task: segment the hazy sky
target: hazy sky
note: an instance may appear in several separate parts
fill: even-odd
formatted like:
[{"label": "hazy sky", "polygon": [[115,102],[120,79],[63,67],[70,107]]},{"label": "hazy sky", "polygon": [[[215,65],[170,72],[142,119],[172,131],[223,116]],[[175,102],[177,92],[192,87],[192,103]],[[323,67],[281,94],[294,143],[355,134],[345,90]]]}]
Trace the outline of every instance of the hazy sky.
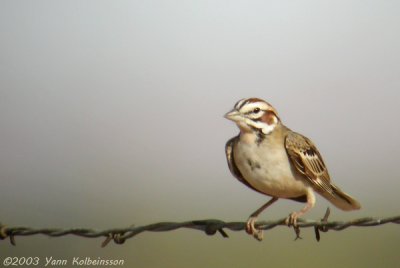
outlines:
[{"label": "hazy sky", "polygon": [[[36,227],[84,227],[103,228],[145,224],[161,221],[178,221],[207,218],[241,221],[268,199],[237,182],[229,172],[224,155],[225,142],[238,132],[237,127],[222,117],[241,98],[254,96],[266,99],[276,108],[286,126],[311,138],[321,151],[334,182],[361,202],[363,210],[347,213],[332,208],[332,219],[339,220],[367,216],[393,216],[399,213],[399,160],[400,150],[398,109],[400,102],[400,1],[386,1],[169,1],[0,1],[0,185],[1,222],[10,225],[24,225]],[[383,264],[375,256],[380,256],[390,268],[400,261],[400,256],[393,250],[400,242],[400,227],[386,226],[372,230],[356,229],[326,234],[320,244],[315,243],[312,231],[304,231],[304,240],[293,243],[293,231],[282,228],[270,231],[262,243],[258,243],[243,233],[232,233],[229,240],[208,237],[194,231],[181,231],[165,234],[143,234],[123,245],[100,249],[100,241],[75,238],[18,238],[16,248],[0,240],[0,257],[33,255],[66,258],[73,256],[99,256],[124,259],[131,267],[204,267],[284,265],[338,267],[375,267]],[[281,201],[260,217],[265,220],[281,218],[302,207],[299,203]],[[320,219],[329,203],[318,196],[316,207],[306,218]],[[334,252],[337,262],[325,262]]]}]

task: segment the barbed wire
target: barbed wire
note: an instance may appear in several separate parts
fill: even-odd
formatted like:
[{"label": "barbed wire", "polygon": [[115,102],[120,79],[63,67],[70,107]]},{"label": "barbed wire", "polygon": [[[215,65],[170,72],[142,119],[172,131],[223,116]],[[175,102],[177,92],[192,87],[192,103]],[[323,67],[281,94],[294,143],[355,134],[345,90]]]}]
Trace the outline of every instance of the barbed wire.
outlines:
[{"label": "barbed wire", "polygon": [[[137,227],[133,226],[125,228],[118,228],[102,230],[83,228],[60,229],[56,228],[44,228],[38,229],[27,227],[10,227],[0,223],[0,239],[3,240],[9,238],[10,243],[15,246],[16,245],[15,238],[17,236],[45,235],[51,237],[59,237],[69,235],[73,235],[86,238],[93,238],[106,237],[100,246],[105,247],[111,240],[118,244],[123,244],[126,240],[144,232],[164,232],[178,229],[185,228],[203,231],[208,235],[213,235],[218,233],[227,239],[228,235],[224,230],[239,231],[245,230],[246,222],[227,222],[216,219],[206,219],[204,220],[197,220],[181,222],[161,222]],[[383,218],[377,218],[367,217],[346,221],[328,221],[330,210],[328,208],[322,220],[316,220],[298,219],[297,227],[295,228],[296,238],[300,238],[300,229],[314,227],[316,240],[320,241],[320,232],[328,232],[329,230],[340,231],[350,227],[366,227],[377,226],[389,223],[400,224],[400,216],[396,216]],[[257,228],[263,230],[268,230],[280,226],[287,226],[285,222],[285,218],[273,221],[260,221],[255,224]]]}]

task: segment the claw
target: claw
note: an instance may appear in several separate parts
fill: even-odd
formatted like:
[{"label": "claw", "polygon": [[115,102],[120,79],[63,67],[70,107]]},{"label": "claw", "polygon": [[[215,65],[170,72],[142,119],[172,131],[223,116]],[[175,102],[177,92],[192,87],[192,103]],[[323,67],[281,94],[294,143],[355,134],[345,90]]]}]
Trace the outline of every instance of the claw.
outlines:
[{"label": "claw", "polygon": [[292,227],[297,228],[297,220],[299,216],[299,213],[298,212],[294,212],[292,213],[286,218],[285,223],[288,227],[294,226]]},{"label": "claw", "polygon": [[303,239],[300,236],[300,229],[298,225],[297,224],[297,220],[298,218],[301,214],[297,212],[293,212],[286,218],[285,223],[288,227],[294,226],[293,227],[296,235],[295,240],[299,239]]},{"label": "claw", "polygon": [[257,219],[257,217],[250,217],[246,223],[246,232],[251,235],[256,239],[259,241],[262,241],[263,239],[263,230],[258,229],[255,227],[255,223]]}]

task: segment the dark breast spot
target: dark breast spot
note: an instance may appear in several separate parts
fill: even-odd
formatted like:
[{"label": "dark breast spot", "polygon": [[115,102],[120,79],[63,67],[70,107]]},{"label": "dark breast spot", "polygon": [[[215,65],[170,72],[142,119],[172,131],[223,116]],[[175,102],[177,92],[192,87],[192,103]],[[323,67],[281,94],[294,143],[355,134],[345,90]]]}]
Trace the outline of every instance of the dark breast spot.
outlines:
[{"label": "dark breast spot", "polygon": [[258,130],[257,132],[257,136],[256,143],[258,147],[263,141],[265,137],[265,135],[261,132],[263,131]]},{"label": "dark breast spot", "polygon": [[247,162],[251,169],[251,170],[260,169],[261,167],[259,163],[255,161],[253,161],[249,159],[247,159]]}]

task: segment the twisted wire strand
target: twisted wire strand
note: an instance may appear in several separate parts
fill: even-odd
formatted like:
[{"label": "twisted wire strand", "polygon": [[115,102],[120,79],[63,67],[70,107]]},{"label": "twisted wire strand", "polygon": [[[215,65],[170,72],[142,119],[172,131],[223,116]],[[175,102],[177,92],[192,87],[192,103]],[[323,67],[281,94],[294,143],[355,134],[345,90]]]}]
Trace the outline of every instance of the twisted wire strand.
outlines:
[{"label": "twisted wire strand", "polygon": [[[69,235],[73,235],[86,238],[95,238],[104,237],[106,238],[100,246],[104,247],[112,240],[117,244],[123,244],[126,240],[144,232],[164,232],[184,228],[192,229],[202,231],[209,235],[213,235],[218,233],[227,238],[228,236],[225,230],[238,231],[245,230],[246,222],[227,222],[216,219],[206,219],[204,220],[197,220],[181,222],[161,222],[137,227],[117,228],[102,230],[98,230],[86,228],[73,228],[69,229],[47,228],[41,228],[37,229],[28,227],[10,227],[0,224],[0,239],[3,240],[9,238],[12,245],[16,246],[15,239],[16,236],[29,236],[41,234],[51,237],[59,237]],[[296,239],[300,237],[300,229],[314,227],[317,242],[320,240],[320,231],[325,232],[331,230],[340,231],[350,227],[366,227],[377,226],[389,223],[400,224],[400,216],[396,216],[383,218],[376,218],[368,217],[356,219],[348,221],[327,221],[330,211],[328,209],[323,219],[319,220],[315,220],[299,219],[295,229],[296,235]],[[256,225],[257,229],[268,230],[280,226],[287,226],[285,218],[274,221],[259,221]]]}]

